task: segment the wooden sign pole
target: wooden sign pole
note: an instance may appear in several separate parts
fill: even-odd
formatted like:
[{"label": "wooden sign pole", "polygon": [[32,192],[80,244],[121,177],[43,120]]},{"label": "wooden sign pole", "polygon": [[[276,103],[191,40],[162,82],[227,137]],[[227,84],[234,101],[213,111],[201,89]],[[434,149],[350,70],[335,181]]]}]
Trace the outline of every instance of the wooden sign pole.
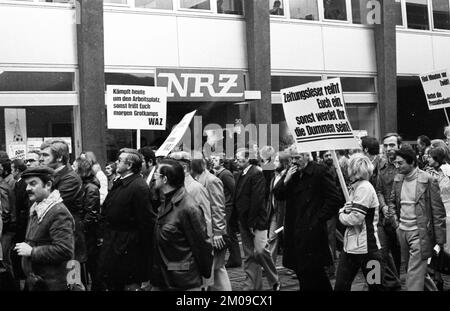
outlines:
[{"label": "wooden sign pole", "polygon": [[337,156],[335,150],[331,150],[332,160],[333,158],[333,163],[336,169],[341,187],[342,190],[345,197],[346,202],[348,202],[350,201],[349,194],[341,168],[339,164]]}]

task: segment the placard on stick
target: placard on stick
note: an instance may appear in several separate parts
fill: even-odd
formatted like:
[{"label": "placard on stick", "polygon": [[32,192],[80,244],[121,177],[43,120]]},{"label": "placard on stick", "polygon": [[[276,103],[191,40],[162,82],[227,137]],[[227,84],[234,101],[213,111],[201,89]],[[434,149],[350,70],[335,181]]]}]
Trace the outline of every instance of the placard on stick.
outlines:
[{"label": "placard on stick", "polygon": [[450,107],[450,82],[447,70],[439,70],[431,72],[422,74],[421,73],[420,78],[425,94],[429,110],[432,110]]},{"label": "placard on stick", "polygon": [[293,136],[298,148],[302,152],[309,152],[325,150],[353,149],[360,148],[352,130],[351,124],[348,119],[343,98],[341,82],[339,78],[332,79],[309,83],[281,90],[282,99],[285,116],[289,129]]}]

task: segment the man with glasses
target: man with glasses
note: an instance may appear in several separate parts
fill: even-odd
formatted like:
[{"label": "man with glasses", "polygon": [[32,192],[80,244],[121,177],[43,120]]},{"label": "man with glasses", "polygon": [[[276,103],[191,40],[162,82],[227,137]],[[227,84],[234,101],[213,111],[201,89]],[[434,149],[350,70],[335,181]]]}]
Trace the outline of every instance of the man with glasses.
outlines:
[{"label": "man with glasses", "polygon": [[114,183],[104,202],[100,219],[100,225],[102,233],[103,244],[100,248],[98,266],[100,278],[105,284],[107,290],[140,290],[142,282],[146,282],[150,280],[151,254],[153,247],[152,238],[156,215],[153,212],[148,193],[148,186],[140,174],[142,166],[142,155],[137,150],[124,148],[120,152],[117,162],[117,172],[120,176]]},{"label": "man with glasses", "polygon": [[213,262],[212,244],[208,234],[202,211],[185,188],[185,172],[182,166],[176,160],[166,159],[160,162],[154,175],[156,188],[164,194],[164,200],[158,211],[158,216],[154,239],[155,243],[154,262],[152,272],[152,291],[170,290],[200,291],[203,287],[202,277],[207,278],[211,277],[211,269]]},{"label": "man with glasses", "polygon": [[384,155],[379,164],[378,176],[376,186],[376,190],[380,206],[379,220],[377,230],[382,249],[382,258],[384,262],[385,270],[382,282],[386,290],[394,291],[402,289],[399,276],[400,272],[401,259],[400,248],[396,233],[396,224],[394,220],[394,211],[390,211],[388,206],[394,181],[394,177],[398,174],[398,170],[394,164],[396,153],[402,145],[402,138],[396,133],[388,133],[383,139],[383,145]]},{"label": "man with glasses", "polygon": [[36,167],[40,165],[39,161],[40,157],[40,154],[38,150],[31,150],[26,156],[26,158],[25,163],[28,168]]}]

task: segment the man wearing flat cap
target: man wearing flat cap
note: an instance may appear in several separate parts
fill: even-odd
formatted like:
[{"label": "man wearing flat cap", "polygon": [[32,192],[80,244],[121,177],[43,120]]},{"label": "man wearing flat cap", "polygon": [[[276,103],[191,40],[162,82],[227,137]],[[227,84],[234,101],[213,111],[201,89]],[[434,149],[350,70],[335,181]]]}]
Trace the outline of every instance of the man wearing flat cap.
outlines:
[{"label": "man wearing flat cap", "polygon": [[22,267],[26,277],[26,289],[33,291],[45,290],[54,291],[67,290],[67,261],[73,259],[74,253],[74,220],[71,214],[64,204],[59,191],[54,189],[54,179],[53,181],[54,170],[47,167],[38,167],[34,168],[29,168],[21,175],[27,185],[26,191],[32,204],[30,211],[30,215],[24,242],[16,244],[15,249],[19,256],[22,256]]},{"label": "man wearing flat cap", "polygon": [[148,193],[148,186],[140,174],[142,163],[142,156],[137,150],[124,148],[120,150],[116,171],[121,177],[114,181],[112,188],[105,199],[100,217],[101,234],[103,239],[103,244],[100,248],[98,265],[99,277],[104,283],[107,290],[140,290],[142,282],[149,282],[152,262],[151,254],[153,249],[152,239],[156,216],[153,211]]}]

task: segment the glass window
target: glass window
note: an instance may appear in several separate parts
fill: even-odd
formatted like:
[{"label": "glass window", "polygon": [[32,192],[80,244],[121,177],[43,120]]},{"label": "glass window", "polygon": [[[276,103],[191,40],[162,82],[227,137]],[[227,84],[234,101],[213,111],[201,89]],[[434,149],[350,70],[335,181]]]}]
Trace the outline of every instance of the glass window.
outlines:
[{"label": "glass window", "polygon": [[181,0],[180,8],[190,9],[205,10],[210,10],[211,8],[210,4],[210,0]]},{"label": "glass window", "polygon": [[402,7],[401,2],[394,1],[396,16],[396,25],[402,26],[403,24]]},{"label": "glass window", "polygon": [[43,2],[58,3],[73,3],[73,0],[38,0],[38,2]]},{"label": "glass window", "polygon": [[173,9],[172,5],[172,1],[162,0],[135,0],[135,7],[141,8],[160,9],[172,10]]},{"label": "glass window", "polygon": [[269,1],[270,5],[270,11],[269,11],[271,15],[279,15],[283,16],[284,14],[284,9],[283,0],[271,0]]},{"label": "glass window", "polygon": [[428,8],[427,4],[427,0],[406,0],[406,6],[407,20],[408,28],[414,29],[429,30]]},{"label": "glass window", "polygon": [[378,116],[377,115],[377,108],[376,104],[357,104],[351,103],[353,104],[346,104],[346,111],[351,125],[353,130],[366,130],[369,136],[377,137],[377,128],[376,130]]},{"label": "glass window", "polygon": [[12,91],[16,92],[23,91],[41,91],[45,92],[66,91],[74,91],[74,82],[75,74],[72,72],[41,72],[9,71],[0,71],[0,92],[5,92]]},{"label": "glass window", "polygon": [[104,3],[113,4],[127,4],[127,0],[104,0]]},{"label": "glass window", "polygon": [[71,141],[70,152],[73,160],[74,154],[73,110],[72,106],[40,106],[36,107],[0,107],[0,150],[4,150],[10,153],[11,147],[14,143],[20,142],[26,144],[29,149],[31,149],[31,141],[43,142],[44,139],[53,137],[64,138]]},{"label": "glass window", "polygon": [[346,21],[347,19],[346,0],[323,0],[324,10],[324,19],[341,20]]},{"label": "glass window", "polygon": [[319,81],[321,80],[321,76],[272,76],[271,79],[271,87],[272,91],[277,92],[281,90],[282,89],[300,85],[303,84],[311,82]]},{"label": "glass window", "polygon": [[443,126],[447,123],[445,119],[445,115],[441,109],[435,110],[429,110],[428,107],[426,97],[422,86],[419,77],[415,76],[411,77],[403,76],[397,76],[397,112],[398,132],[403,138],[405,140],[415,141],[419,135],[425,135],[434,138],[443,138]]},{"label": "glass window", "polygon": [[151,73],[105,73],[105,85],[131,85],[150,86],[155,86],[154,75]]},{"label": "glass window", "polygon": [[439,29],[443,29],[450,30],[450,5],[449,0],[433,0],[432,4],[433,6],[433,10],[434,28]]},{"label": "glass window", "polygon": [[318,14],[318,10],[317,1],[315,0],[290,0],[289,4],[290,10],[290,17],[294,19],[311,20],[319,20]]},{"label": "glass window", "polygon": [[345,92],[375,92],[375,83],[374,78],[354,77],[341,77],[341,81],[343,90]]},{"label": "glass window", "polygon": [[221,14],[228,14],[243,15],[243,4],[242,0],[217,0],[217,12]]},{"label": "glass window", "polygon": [[365,17],[364,16],[367,10],[366,6],[365,5],[367,4],[367,0],[353,0],[351,1],[352,9],[352,19],[354,24],[366,24],[365,22],[361,20],[361,16]]}]

